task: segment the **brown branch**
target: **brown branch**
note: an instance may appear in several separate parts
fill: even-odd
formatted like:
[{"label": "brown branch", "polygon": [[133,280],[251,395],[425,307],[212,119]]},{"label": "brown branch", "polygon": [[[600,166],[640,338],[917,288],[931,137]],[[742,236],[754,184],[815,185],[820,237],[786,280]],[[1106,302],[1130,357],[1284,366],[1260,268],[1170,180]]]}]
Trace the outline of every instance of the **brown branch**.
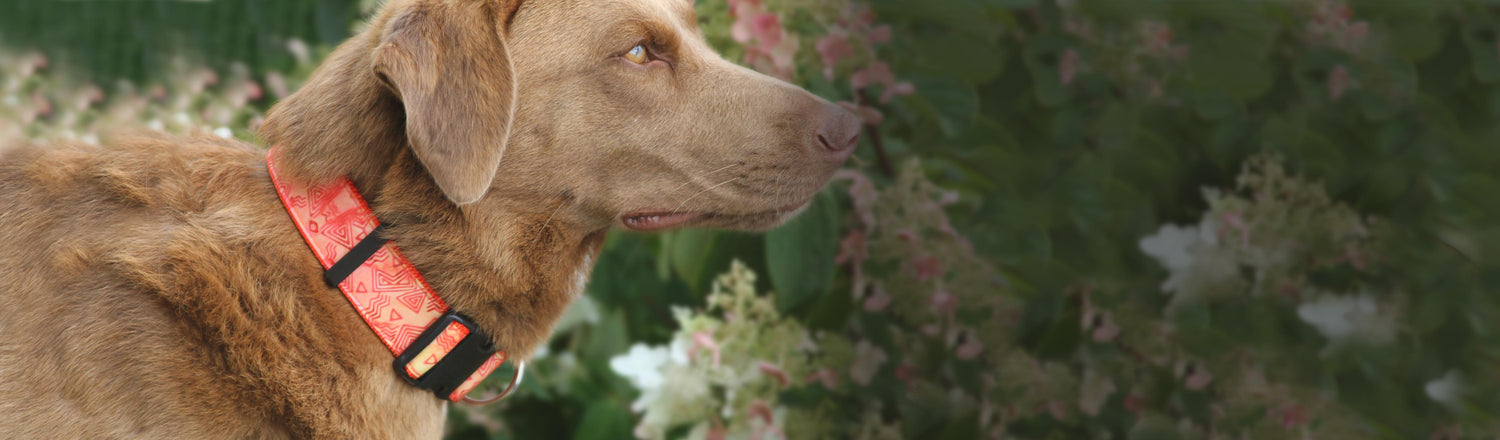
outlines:
[{"label": "brown branch", "polygon": [[[887,153],[884,147],[882,139],[876,125],[872,124],[864,124],[866,136],[868,137],[876,153],[878,165],[883,174],[890,178],[895,178],[895,173]],[[859,106],[865,106],[874,107],[865,89],[858,89],[856,96],[856,101]]]}]

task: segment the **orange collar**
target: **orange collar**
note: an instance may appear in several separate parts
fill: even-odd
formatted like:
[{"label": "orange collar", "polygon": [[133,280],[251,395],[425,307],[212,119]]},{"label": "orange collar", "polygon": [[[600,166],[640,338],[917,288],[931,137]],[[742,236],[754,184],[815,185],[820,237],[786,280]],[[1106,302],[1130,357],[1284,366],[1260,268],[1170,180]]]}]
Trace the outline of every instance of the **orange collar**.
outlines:
[{"label": "orange collar", "polygon": [[276,162],[276,151],[274,147],[267,155],[267,169],[281,201],[301,234],[325,270],[330,285],[335,284],[375,334],[397,357],[393,365],[398,375],[410,383],[432,391],[440,398],[453,402],[490,403],[513,391],[524,370],[524,363],[520,363],[510,386],[500,396],[480,402],[465,396],[508,357],[504,352],[496,351],[482,331],[469,320],[451,310],[393,243],[380,237],[380,223],[350,180],[345,177],[324,184],[310,185],[281,178]]}]

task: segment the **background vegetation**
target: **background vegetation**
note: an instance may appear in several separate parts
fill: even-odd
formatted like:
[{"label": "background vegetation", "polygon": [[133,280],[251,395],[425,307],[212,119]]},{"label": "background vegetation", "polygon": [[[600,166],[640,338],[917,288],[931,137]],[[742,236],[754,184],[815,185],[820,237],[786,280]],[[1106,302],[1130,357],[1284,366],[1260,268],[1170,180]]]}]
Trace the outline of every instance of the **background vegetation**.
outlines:
[{"label": "background vegetation", "polygon": [[[1500,298],[1500,147],[1500,9],[1480,0],[1244,1],[1157,0],[698,0],[705,35],[728,56],[860,109],[869,125],[856,159],[807,214],[769,235],[690,230],[658,235],[612,234],[588,290],[535,360],[519,396],[492,407],[453,411],[450,438],[1294,438],[1492,438],[1500,435]],[[372,5],[350,1],[52,2],[30,0],[0,3],[1,136],[94,138],[107,124],[130,123],[172,130],[205,129],[249,139],[259,112],[290,90]]]}]

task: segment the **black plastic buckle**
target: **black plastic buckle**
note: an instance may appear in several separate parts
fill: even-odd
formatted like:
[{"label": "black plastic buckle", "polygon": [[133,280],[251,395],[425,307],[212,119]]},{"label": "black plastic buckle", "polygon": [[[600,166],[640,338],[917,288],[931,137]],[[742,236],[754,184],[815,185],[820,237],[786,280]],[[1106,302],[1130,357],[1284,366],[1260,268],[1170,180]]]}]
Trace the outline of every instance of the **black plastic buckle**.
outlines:
[{"label": "black plastic buckle", "polygon": [[[449,400],[452,393],[494,354],[497,350],[487,336],[469,319],[450,310],[435,321],[410,345],[394,360],[393,367],[398,375],[410,383],[420,388],[430,390],[441,399]],[[424,349],[434,342],[450,324],[457,322],[470,329],[468,335],[461,341],[435,365],[419,378],[411,378],[405,367]]]}]

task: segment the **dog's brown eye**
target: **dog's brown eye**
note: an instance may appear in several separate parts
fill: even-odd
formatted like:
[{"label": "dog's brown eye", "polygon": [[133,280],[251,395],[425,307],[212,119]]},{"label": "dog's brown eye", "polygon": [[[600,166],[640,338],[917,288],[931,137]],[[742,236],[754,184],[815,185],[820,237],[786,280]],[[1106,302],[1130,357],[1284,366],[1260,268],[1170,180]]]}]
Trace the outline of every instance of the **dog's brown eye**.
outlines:
[{"label": "dog's brown eye", "polygon": [[637,64],[644,64],[648,61],[646,49],[641,45],[636,45],[624,54],[623,57],[628,60]]}]

